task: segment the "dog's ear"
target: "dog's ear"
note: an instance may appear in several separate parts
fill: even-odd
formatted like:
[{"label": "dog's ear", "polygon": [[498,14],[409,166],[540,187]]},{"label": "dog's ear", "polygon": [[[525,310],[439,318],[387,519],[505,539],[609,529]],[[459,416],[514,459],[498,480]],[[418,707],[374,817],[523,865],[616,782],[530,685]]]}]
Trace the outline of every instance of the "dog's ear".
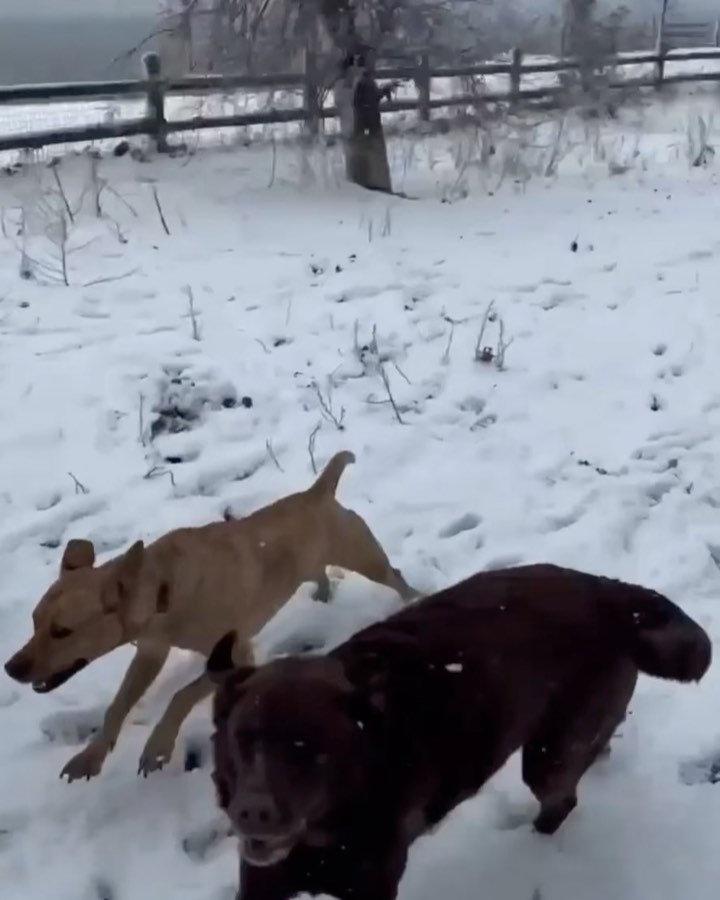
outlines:
[{"label": "dog's ear", "polygon": [[215,684],[223,683],[229,675],[233,674],[233,685],[237,684],[238,688],[255,671],[255,667],[251,665],[236,667],[233,656],[236,640],[236,631],[230,631],[217,641],[206,662],[206,673],[210,680]]},{"label": "dog's ear", "polygon": [[142,540],[137,540],[119,560],[116,571],[119,595],[121,600],[132,596],[136,591],[144,558],[144,544]]},{"label": "dog's ear", "polygon": [[84,568],[92,568],[95,562],[95,550],[92,542],[84,539],[72,539],[68,541],[62,557],[60,569],[62,573]]},{"label": "dog's ear", "polygon": [[124,617],[128,618],[132,598],[137,592],[144,556],[144,544],[141,540],[136,542],[120,557],[116,560],[111,571],[111,579],[103,593],[102,600],[103,606],[106,612],[115,612],[124,607]]},{"label": "dog's ear", "polygon": [[354,689],[345,700],[346,708],[354,715],[359,715],[364,710],[376,715],[387,712],[390,691],[397,692],[399,699],[407,693],[411,696],[426,668],[420,646],[412,636],[391,632],[378,634],[367,640],[358,640],[354,653],[345,663],[346,674]]},{"label": "dog's ear", "polygon": [[211,652],[206,663],[206,674],[217,689],[213,697],[212,716],[213,723],[216,728],[227,718],[231,710],[243,691],[244,683],[256,672],[256,667],[252,665],[244,665],[236,667],[233,658],[233,653],[236,641],[236,635],[234,631],[230,631],[220,638]]}]

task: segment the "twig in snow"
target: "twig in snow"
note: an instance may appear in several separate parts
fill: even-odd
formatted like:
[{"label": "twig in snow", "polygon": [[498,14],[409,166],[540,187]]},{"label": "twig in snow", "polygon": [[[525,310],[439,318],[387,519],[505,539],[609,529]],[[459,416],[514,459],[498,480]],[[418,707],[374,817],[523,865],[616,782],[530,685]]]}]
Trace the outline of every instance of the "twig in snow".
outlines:
[{"label": "twig in snow", "polygon": [[33,262],[27,251],[27,239],[26,216],[26,211],[24,207],[21,210],[21,216],[19,228],[19,234],[21,238],[20,257],[20,267],[19,271],[20,277],[24,280],[28,280],[34,277],[34,271]]},{"label": "twig in snow", "polygon": [[321,412],[326,419],[333,424],[338,431],[344,431],[344,426],[345,408],[341,407],[338,415],[333,409],[332,392],[332,386],[329,381],[326,395],[324,395],[317,381],[313,379],[310,386],[312,387],[317,397]]},{"label": "twig in snow", "polygon": [[67,262],[68,225],[68,222],[64,214],[60,214],[58,221],[58,232],[56,244],[60,257],[60,263],[62,279],[65,286],[69,286]]},{"label": "twig in snow", "polygon": [[481,362],[490,362],[493,358],[492,348],[483,345],[483,341],[488,322],[494,322],[496,318],[496,314],[494,310],[494,300],[488,304],[482,319],[480,330],[475,347],[475,360]]},{"label": "twig in snow", "polygon": [[392,392],[388,376],[384,366],[380,366],[380,376],[384,387],[396,418],[399,424],[405,424],[405,423],[401,416],[393,395]]},{"label": "twig in snow", "polygon": [[44,230],[44,238],[51,247],[51,259],[47,261],[32,256],[28,251],[27,243],[28,239],[26,211],[23,207],[19,234],[20,240],[21,265],[20,276],[26,279],[40,274],[46,281],[59,282],[69,287],[69,277],[68,258],[70,254],[86,248],[93,242],[94,238],[78,246],[70,246],[71,226],[66,207],[56,192],[44,192],[35,202],[34,216],[43,222]]},{"label": "twig in snow", "polygon": [[167,236],[170,236],[171,233],[164,215],[156,185],[152,185],[152,190],[155,203],[162,226]]},{"label": "twig in snow", "polygon": [[105,213],[105,218],[108,222],[113,228],[119,243],[123,245],[127,244],[128,240],[123,233],[121,228],[117,221],[112,217],[106,214]]},{"label": "twig in snow", "polygon": [[122,274],[115,276],[108,276],[97,278],[83,284],[85,288],[92,286],[119,281],[132,276],[134,274],[139,271],[139,267],[135,268]]},{"label": "twig in snow", "polygon": [[505,341],[505,329],[504,320],[500,316],[499,323],[499,332],[496,356],[495,361],[496,368],[500,371],[503,371],[505,366],[505,357],[507,349],[512,343],[515,338],[511,338]]},{"label": "twig in snow", "polygon": [[392,360],[392,364],[395,369],[398,373],[409,386],[411,382],[407,375],[403,371],[400,367],[396,360]]},{"label": "twig in snow", "polygon": [[88,488],[78,480],[72,472],[68,472],[68,474],[74,482],[76,494],[88,494],[89,492]]},{"label": "twig in snow", "polygon": [[61,180],[57,165],[53,165],[51,168],[61,198],[66,212],[70,222],[74,224],[74,216]]},{"label": "twig in snow", "polygon": [[141,391],[139,394],[138,423],[138,438],[141,445],[146,447],[145,431],[144,408],[144,403],[145,399],[144,395]]},{"label": "twig in snow", "polygon": [[138,214],[134,207],[112,186],[106,183],[104,188],[111,193],[127,207],[130,212],[135,218],[139,218]]},{"label": "twig in snow", "polygon": [[270,439],[266,439],[266,448],[269,456],[280,472],[285,472],[281,465],[276,455]]},{"label": "twig in snow", "polygon": [[[359,324],[357,319],[354,324],[354,352],[362,366],[364,376],[378,375],[382,381],[388,400],[375,400],[370,397],[366,402],[373,403],[382,403],[389,402],[399,423],[405,424],[398,407],[393,396],[389,378],[385,364],[381,358],[377,338],[377,326],[373,325],[371,341],[366,345],[361,347],[358,336]],[[405,381],[410,384],[410,380],[394,359],[389,361]]]},{"label": "twig in snow", "polygon": [[103,212],[101,202],[101,195],[107,184],[106,180],[100,177],[99,172],[99,159],[94,156],[90,158],[91,181],[93,192],[93,201],[96,217],[101,219]]},{"label": "twig in snow", "polygon": [[268,188],[272,187],[275,181],[276,176],[277,158],[277,150],[274,132],[271,136],[271,146],[272,152],[270,178],[269,176]]},{"label": "twig in snow", "polygon": [[463,318],[459,319],[454,318],[447,314],[444,309],[441,312],[441,316],[443,320],[455,326],[467,323],[474,317],[472,316],[467,316]]},{"label": "twig in snow", "polygon": [[454,323],[451,321],[449,321],[450,327],[449,335],[446,347],[444,352],[441,358],[441,364],[448,365],[450,361],[450,352],[453,339],[454,335]]},{"label": "twig in snow", "polygon": [[315,444],[317,436],[322,426],[321,420],[315,427],[310,434],[308,442],[308,451],[310,458],[313,473],[317,475],[318,472],[315,458]]},{"label": "twig in snow", "polygon": [[406,424],[402,418],[392,393],[389,378],[385,367],[381,361],[379,351],[377,339],[377,326],[373,325],[372,338],[370,348],[376,357],[378,372],[397,420],[401,424]]},{"label": "twig in snow", "polygon": [[154,464],[143,477],[144,480],[148,480],[166,475],[169,476],[169,479],[173,488],[175,488],[176,484],[173,472],[170,470]]},{"label": "twig in snow", "polygon": [[391,235],[392,231],[392,214],[390,206],[387,206],[385,213],[382,234],[383,237],[387,237]]},{"label": "twig in snow", "polygon": [[184,289],[188,298],[189,314],[191,321],[191,335],[193,340],[198,341],[202,340],[198,322],[194,304],[194,295],[191,286],[186,286]]},{"label": "twig in snow", "polygon": [[[495,312],[493,300],[488,306],[483,317],[480,332],[475,347],[475,361],[487,364],[493,363],[499,372],[504,370],[506,352],[515,338],[505,339],[505,320]],[[498,341],[495,349],[489,345],[484,343],[485,332],[488,322],[494,322],[498,322]]]}]

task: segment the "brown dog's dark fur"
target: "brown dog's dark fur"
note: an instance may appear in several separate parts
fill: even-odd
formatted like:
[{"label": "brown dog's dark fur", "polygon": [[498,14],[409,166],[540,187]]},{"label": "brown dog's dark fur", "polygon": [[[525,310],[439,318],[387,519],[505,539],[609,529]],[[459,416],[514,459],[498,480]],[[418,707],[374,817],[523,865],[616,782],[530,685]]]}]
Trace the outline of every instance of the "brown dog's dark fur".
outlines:
[{"label": "brown dog's dark fur", "polygon": [[357,634],[325,657],[281,658],[259,668],[232,669],[233,634],[219,641],[208,662],[208,674],[220,684],[214,703],[215,779],[219,801],[242,840],[240,900],[288,900],[301,892],[329,894],[342,900],[394,900],[412,840],[441,821],[456,805],[474,795],[517,749],[522,748],[522,777],[541,804],[534,828],[552,834],[576,806],[578,781],[604,748],[626,712],[639,672],[684,682],[701,680],[711,662],[711,643],[704,630],[666,597],[645,588],[550,565],[533,565],[479,574],[415,604]]}]

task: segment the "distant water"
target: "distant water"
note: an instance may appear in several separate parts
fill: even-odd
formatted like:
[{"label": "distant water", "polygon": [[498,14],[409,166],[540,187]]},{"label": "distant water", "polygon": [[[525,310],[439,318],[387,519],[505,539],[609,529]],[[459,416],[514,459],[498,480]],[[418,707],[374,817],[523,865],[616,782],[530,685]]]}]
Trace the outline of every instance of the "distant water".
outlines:
[{"label": "distant water", "polygon": [[[155,18],[147,15],[134,17],[126,14],[121,17],[77,16],[53,16],[25,19],[0,17],[0,84],[95,80],[110,78],[134,77],[141,71],[139,54],[111,65],[111,61],[134,46],[157,27]],[[152,42],[143,48],[152,49]]]}]

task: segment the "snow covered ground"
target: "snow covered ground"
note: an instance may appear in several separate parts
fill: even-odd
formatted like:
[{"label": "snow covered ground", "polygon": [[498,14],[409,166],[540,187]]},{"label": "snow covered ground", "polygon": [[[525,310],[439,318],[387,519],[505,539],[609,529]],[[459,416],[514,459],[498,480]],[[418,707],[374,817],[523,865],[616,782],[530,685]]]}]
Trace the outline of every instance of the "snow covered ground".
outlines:
[{"label": "snow covered ground", "polygon": [[[358,460],[344,475],[337,495],[364,515],[408,580],[428,590],[483,568],[544,559],[635,580],[668,593],[717,636],[720,623],[720,191],[713,163],[713,96],[660,106],[650,115],[628,110],[613,124],[551,120],[541,125],[391,142],[395,186],[419,198],[405,202],[344,187],[336,150],[310,153],[290,146],[231,148],[154,161],[67,159],[57,169],[74,221],[69,221],[52,169],[31,166],[0,180],[0,651],[3,661],[29,636],[33,605],[56,574],[61,549],[71,536],[91,537],[104,554],[115,554],[139,537],[150,540],[172,527],[216,519],[228,505],[239,514],[311,483],[311,447],[319,467],[339,448],[353,449]],[[513,759],[485,790],[413,849],[400,900],[609,900],[715,900],[720,882],[720,801],[713,762],[720,754],[720,677],[716,666],[698,688],[643,679],[612,755],[584,779],[579,808],[553,839],[532,834],[533,803]],[[144,781],[135,775],[140,750],[170,693],[201,664],[180,652],[133,716],[99,779],[68,785],[57,778],[63,765],[96,724],[131,656],[125,649],[94,665],[54,693],[40,696],[0,678],[0,897],[8,900],[231,900],[238,870],[233,841],[207,839],[215,812],[207,755],[208,705],[192,714],[171,765]],[[301,637],[336,642],[397,606],[391,594],[348,575],[330,606],[315,605],[303,588],[259,637],[265,654]],[[490,303],[493,311],[480,343],[495,359],[475,360],[479,334]],[[180,408],[187,431],[157,431]],[[189,749],[203,765],[184,772]],[[702,131],[703,165],[693,167]],[[502,325],[504,365],[496,365]]]}]

